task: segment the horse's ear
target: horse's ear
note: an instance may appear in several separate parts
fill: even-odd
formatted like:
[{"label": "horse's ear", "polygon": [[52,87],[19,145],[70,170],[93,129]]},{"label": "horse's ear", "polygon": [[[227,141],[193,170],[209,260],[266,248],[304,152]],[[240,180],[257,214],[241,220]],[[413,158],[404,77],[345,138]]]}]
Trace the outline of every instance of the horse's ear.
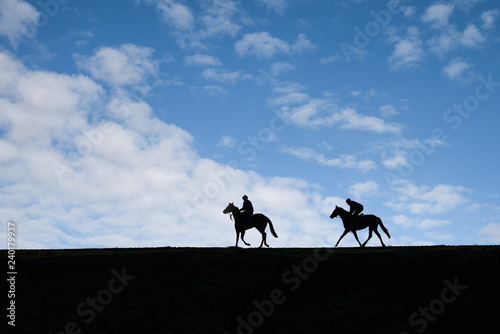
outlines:
[{"label": "horse's ear", "polygon": [[234,202],[230,202],[231,205],[234,205]]},{"label": "horse's ear", "polygon": [[338,208],[338,206],[334,206],[337,208]]}]

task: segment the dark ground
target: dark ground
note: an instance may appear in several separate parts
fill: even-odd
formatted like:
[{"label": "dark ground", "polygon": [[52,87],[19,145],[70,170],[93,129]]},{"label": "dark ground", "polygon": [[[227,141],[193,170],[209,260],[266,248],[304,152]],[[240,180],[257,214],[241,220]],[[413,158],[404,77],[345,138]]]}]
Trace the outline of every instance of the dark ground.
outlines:
[{"label": "dark ground", "polygon": [[306,249],[167,248],[16,251],[16,327],[7,326],[7,333],[232,333],[486,333],[498,332],[500,313],[500,246],[481,246],[439,247],[417,247]]}]

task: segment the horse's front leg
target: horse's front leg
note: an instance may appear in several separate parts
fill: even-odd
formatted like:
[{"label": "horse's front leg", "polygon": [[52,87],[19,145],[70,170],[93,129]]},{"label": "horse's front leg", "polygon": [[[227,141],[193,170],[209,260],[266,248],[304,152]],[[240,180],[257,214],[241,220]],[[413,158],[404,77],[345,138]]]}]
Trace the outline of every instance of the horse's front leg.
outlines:
[{"label": "horse's front leg", "polygon": [[244,240],[245,231],[242,231],[241,234],[241,239],[244,243],[245,245],[250,246],[252,245],[248,243]]},{"label": "horse's front leg", "polygon": [[349,231],[346,229],[337,242],[335,246],[336,247],[337,247],[342,238],[346,235]]},{"label": "horse's front leg", "polygon": [[236,243],[235,247],[238,247],[239,236],[239,232],[237,230],[236,233]]},{"label": "horse's front leg", "polygon": [[376,235],[377,235],[380,240],[381,243],[383,247],[386,247],[386,245],[385,245],[379,232],[375,229],[374,231]]}]

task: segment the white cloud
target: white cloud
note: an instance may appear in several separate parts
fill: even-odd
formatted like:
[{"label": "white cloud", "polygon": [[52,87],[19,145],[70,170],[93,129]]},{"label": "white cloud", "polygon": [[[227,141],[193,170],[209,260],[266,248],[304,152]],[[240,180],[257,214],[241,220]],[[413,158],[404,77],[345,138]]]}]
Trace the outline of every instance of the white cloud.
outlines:
[{"label": "white cloud", "polygon": [[229,136],[223,136],[217,145],[219,147],[229,148],[233,148],[236,147],[237,143],[237,141],[236,139]]},{"label": "white cloud", "polygon": [[0,3],[0,36],[4,36],[7,37],[11,45],[16,48],[23,38],[32,38],[36,33],[37,26],[39,21],[40,13],[30,4],[24,1],[18,0],[2,0]]},{"label": "white cloud", "polygon": [[403,16],[407,18],[411,18],[415,16],[416,14],[416,8],[412,6],[401,6],[401,10],[403,11]]},{"label": "white cloud", "polygon": [[473,24],[468,24],[463,32],[459,32],[454,26],[450,26],[442,31],[440,35],[435,36],[428,40],[429,50],[441,57],[461,46],[467,48],[480,48],[485,43],[486,39],[476,26]]},{"label": "white cloud", "polygon": [[496,9],[486,11],[481,14],[481,19],[483,23],[482,26],[483,29],[491,29],[495,28],[496,24],[495,20],[496,21],[500,15],[500,11],[497,7]]},{"label": "white cloud", "polygon": [[393,53],[389,56],[388,60],[392,71],[403,70],[418,67],[426,54],[423,49],[423,44],[419,36],[420,34],[418,30],[414,25],[413,27],[408,28],[406,37],[403,39],[397,37]]},{"label": "white cloud", "polygon": [[15,93],[15,88],[19,84],[19,80],[23,77],[26,71],[23,65],[19,63],[13,61],[9,55],[5,53],[0,53],[0,73],[3,73],[0,77],[0,96],[5,94],[6,95]]},{"label": "white cloud", "polygon": [[458,57],[451,60],[450,61],[448,65],[444,67],[442,71],[450,80],[463,81],[466,79],[464,75],[464,73],[472,67],[472,65],[464,61],[459,57]]},{"label": "white cloud", "polygon": [[[439,220],[426,218],[426,219],[415,218],[411,218],[403,214],[402,215],[398,215],[391,217],[394,224],[402,226],[404,228],[416,228],[420,230],[426,230],[431,229],[442,226],[451,224],[451,222],[447,220]],[[439,238],[443,237],[439,235],[434,235],[434,239]]]},{"label": "white cloud", "polygon": [[333,55],[320,59],[320,64],[328,64],[333,63],[342,58],[341,57],[339,54],[333,54]]},{"label": "white cloud", "polygon": [[241,57],[243,56],[252,55],[261,58],[270,58],[278,54],[301,54],[307,52],[311,52],[315,50],[317,46],[309,40],[307,38],[304,34],[299,34],[296,42],[290,45],[289,43],[278,38],[272,36],[267,32],[255,33],[245,34],[241,40],[237,41],[234,45],[236,53]]},{"label": "white cloud", "polygon": [[216,67],[221,66],[221,64],[218,58],[213,56],[201,54],[194,54],[196,55],[187,56],[185,57],[184,62],[188,65],[210,66],[212,66]]},{"label": "white cloud", "polygon": [[374,181],[370,180],[367,181],[354,184],[348,188],[347,192],[354,197],[358,199],[360,199],[376,195],[379,189],[379,188],[378,184]]},{"label": "white cloud", "polygon": [[158,0],[156,4],[157,9],[161,14],[161,19],[168,23],[172,25],[175,29],[183,31],[188,31],[194,29],[194,15],[189,7],[172,0]]},{"label": "white cloud", "polygon": [[[438,138],[432,136],[423,140],[417,139],[410,140],[401,138],[393,139],[386,142],[374,145],[374,149],[381,151],[382,162],[387,169],[395,169],[400,167],[409,165],[409,156],[423,150],[428,153],[431,154],[436,151],[439,147],[449,145],[448,143]],[[407,169],[404,168],[399,171],[403,171],[402,174],[405,174]]]},{"label": "white cloud", "polygon": [[268,10],[272,10],[280,14],[283,14],[287,6],[287,0],[259,0],[259,1],[267,6]]},{"label": "white cloud", "polygon": [[356,169],[362,173],[365,173],[372,169],[376,169],[376,163],[368,159],[359,161],[355,155],[342,155],[338,158],[334,158],[328,159],[323,154],[316,151],[312,149],[304,147],[282,147],[281,150],[283,152],[304,160],[311,160],[316,162],[321,165],[335,167],[345,169]]},{"label": "white cloud", "polygon": [[453,0],[454,3],[462,10],[466,12],[470,11],[470,10],[483,0]]},{"label": "white cloud", "polygon": [[[24,66],[4,53],[0,53],[0,71],[7,74],[0,80],[0,104],[0,125],[7,133],[3,137],[14,141],[16,146],[22,144],[34,148],[47,146],[54,140],[54,136],[67,137],[72,130],[83,125],[84,121],[82,113],[78,108],[87,108],[100,98],[102,91],[99,86],[83,75],[73,77],[59,76],[55,74],[41,71],[27,71]],[[66,119],[70,113],[75,113],[70,121]]]},{"label": "white cloud", "polygon": [[269,98],[268,103],[279,109],[278,114],[285,119],[295,125],[306,127],[329,127],[335,125],[342,129],[366,131],[381,133],[399,133],[401,130],[401,126],[397,124],[387,123],[381,118],[359,114],[355,109],[351,108],[340,109],[338,103],[334,102],[327,98],[312,98],[305,93],[301,92],[305,87],[289,85],[285,91],[279,90],[284,88],[278,87],[274,90],[285,94],[275,97]]},{"label": "white cloud", "polygon": [[103,81],[111,85],[118,86],[132,86],[140,85],[143,81],[145,77],[156,77],[158,74],[158,67],[159,61],[152,59],[153,49],[130,44],[124,44],[117,48],[107,47],[103,47],[99,49],[90,57],[76,55],[76,59],[78,67],[89,72],[93,78]]},{"label": "white cloud", "polygon": [[300,89],[296,89],[298,90],[283,91],[284,95],[278,96],[280,97],[269,98],[267,102],[276,107],[289,106],[301,104],[306,102],[310,99],[309,95],[300,91]]},{"label": "white cloud", "polygon": [[414,220],[405,215],[398,215],[391,217],[391,218],[394,224],[399,225],[405,228],[409,228],[414,226]]},{"label": "white cloud", "polygon": [[287,105],[280,108],[280,114],[286,119],[292,123],[300,126],[311,127],[328,127],[334,124],[338,120],[337,107],[333,105],[327,100],[319,98],[310,98],[304,94],[298,93],[289,94],[274,101],[275,102],[282,101],[284,97],[286,102],[290,101],[290,97],[296,98],[296,102],[304,101],[305,103],[300,105],[291,107]]},{"label": "white cloud", "polygon": [[481,33],[477,27],[473,24],[469,24],[464,31],[461,39],[461,43],[465,46],[471,48],[476,48],[481,46],[486,40],[486,39]]},{"label": "white cloud", "polygon": [[500,223],[497,223],[493,222],[481,228],[478,233],[487,237],[489,241],[496,244],[500,243]]},{"label": "white cloud", "polygon": [[394,210],[406,212],[419,215],[432,214],[440,214],[451,210],[462,205],[468,201],[466,194],[471,191],[464,187],[440,184],[431,188],[426,186],[419,187],[409,181],[401,181],[393,184],[393,190],[397,195],[397,199],[384,203],[389,207],[393,208]]},{"label": "white cloud", "polygon": [[418,222],[418,225],[417,225],[419,229],[424,229],[424,230],[442,226],[451,224],[451,221],[447,220],[440,220],[432,219],[426,218],[428,219],[424,219]]},{"label": "white cloud", "polygon": [[442,32],[440,35],[430,38],[427,42],[429,46],[429,50],[433,53],[441,57],[443,57],[448,53],[456,49],[460,44],[461,34],[454,28],[449,28]]},{"label": "white cloud", "polygon": [[426,238],[427,237],[438,241],[447,242],[449,242],[453,240],[455,238],[454,235],[453,235],[449,233],[444,233],[432,231],[429,231],[425,233]]},{"label": "white cloud", "polygon": [[235,22],[235,18],[240,11],[238,7],[239,3],[228,0],[217,0],[201,2],[200,10],[193,10],[188,4],[192,4],[191,2],[172,0],[143,0],[148,4],[156,6],[157,11],[160,13],[160,20],[173,28],[169,30],[175,38],[178,44],[183,48],[187,47],[205,50],[209,48],[205,40],[211,38],[219,38],[226,35],[233,37],[237,35],[241,28],[239,24]]},{"label": "white cloud", "polygon": [[243,78],[243,74],[239,71],[231,72],[221,69],[217,69],[209,68],[203,71],[202,74],[205,79],[210,80],[226,83],[235,84],[239,79]]},{"label": "white cloud", "polygon": [[310,52],[314,51],[317,47],[314,43],[307,39],[306,35],[301,33],[298,37],[297,41],[291,46],[291,51],[295,53],[299,53],[300,54],[306,52]]},{"label": "white cloud", "polygon": [[399,114],[399,111],[397,111],[396,107],[390,104],[388,104],[380,106],[379,110],[382,117],[387,118],[392,117]]},{"label": "white cloud", "polygon": [[274,77],[284,72],[290,71],[295,69],[295,67],[293,64],[286,62],[275,62],[270,66],[271,73]]},{"label": "white cloud", "polygon": [[265,32],[255,33],[245,34],[241,40],[236,42],[234,46],[237,53],[240,57],[248,55],[253,55],[257,57],[271,58],[276,54],[283,53],[288,54],[290,51],[290,46],[284,41],[278,38],[272,37],[269,33]]},{"label": "white cloud", "polygon": [[383,162],[384,166],[389,169],[393,169],[397,168],[401,166],[406,166],[408,163],[408,154],[404,151],[396,151],[393,157],[389,159],[384,159]]},{"label": "white cloud", "polygon": [[203,87],[203,92],[204,92],[208,95],[226,95],[230,93],[223,87],[219,85],[207,85]]},{"label": "white cloud", "polygon": [[453,12],[454,6],[451,4],[443,4],[437,3],[439,4],[434,4],[430,6],[422,16],[422,21],[433,25],[433,27],[439,28],[447,25],[450,18]]},{"label": "white cloud", "polygon": [[222,34],[228,35],[234,37],[242,27],[240,25],[232,21],[233,17],[238,11],[236,2],[225,0],[214,0],[207,8],[206,13],[202,18],[205,28],[199,32],[201,38],[204,38],[214,36],[219,36]]},{"label": "white cloud", "polygon": [[387,132],[392,133],[398,133],[401,131],[401,127],[398,125],[385,122],[383,119],[372,116],[367,116],[358,114],[355,109],[349,108],[350,109],[345,109],[340,112],[339,116],[340,124],[341,122],[340,128],[345,129],[352,129],[356,130],[369,131],[379,133],[383,133]]}]

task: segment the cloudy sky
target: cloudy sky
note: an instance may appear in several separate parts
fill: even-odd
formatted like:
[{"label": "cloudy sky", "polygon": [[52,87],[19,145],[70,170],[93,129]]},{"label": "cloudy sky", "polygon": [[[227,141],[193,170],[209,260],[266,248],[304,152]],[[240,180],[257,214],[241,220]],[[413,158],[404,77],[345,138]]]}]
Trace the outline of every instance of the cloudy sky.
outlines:
[{"label": "cloudy sky", "polygon": [[[234,246],[235,236],[232,220],[221,212],[230,201],[241,207],[241,196],[247,193],[256,210],[270,217],[280,238],[267,238],[272,247],[313,247],[334,245],[344,229],[339,218],[328,219],[335,205],[346,207],[347,196],[364,204],[365,212],[378,215],[392,234],[389,245],[500,244],[499,134],[500,116],[500,11],[495,0],[414,1],[168,0],[1,0],[0,9],[0,217],[17,223],[18,248],[144,247],[149,246]],[[257,245],[261,235],[255,230],[247,232],[247,241]],[[344,238],[340,246],[356,246],[353,236]],[[380,245],[375,236],[368,245]],[[0,234],[6,240],[6,226]]]}]

